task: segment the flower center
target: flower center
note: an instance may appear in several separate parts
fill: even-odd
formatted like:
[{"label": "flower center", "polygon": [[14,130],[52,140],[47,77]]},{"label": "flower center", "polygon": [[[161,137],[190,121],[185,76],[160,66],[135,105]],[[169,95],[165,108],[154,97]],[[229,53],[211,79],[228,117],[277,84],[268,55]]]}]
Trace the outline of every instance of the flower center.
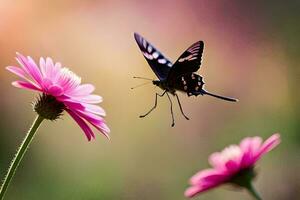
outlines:
[{"label": "flower center", "polygon": [[50,95],[46,94],[43,94],[38,97],[38,99],[33,103],[34,111],[36,112],[42,117],[46,119],[53,120],[55,120],[59,118],[62,114],[66,107],[65,106],[62,102],[56,101],[58,100],[54,97]]}]

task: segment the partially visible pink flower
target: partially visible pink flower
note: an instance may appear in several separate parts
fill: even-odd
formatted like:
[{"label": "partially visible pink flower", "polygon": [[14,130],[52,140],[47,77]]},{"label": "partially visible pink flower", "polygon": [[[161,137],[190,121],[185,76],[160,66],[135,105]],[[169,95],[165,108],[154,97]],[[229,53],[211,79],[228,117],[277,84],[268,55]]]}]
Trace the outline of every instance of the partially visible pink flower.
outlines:
[{"label": "partially visible pink flower", "polygon": [[21,80],[12,82],[12,85],[19,88],[33,90],[41,92],[48,101],[52,99],[58,104],[62,105],[62,109],[67,111],[73,119],[74,119],[84,132],[89,141],[93,138],[96,138],[88,123],[92,125],[107,137],[110,131],[103,118],[105,115],[105,111],[96,104],[102,102],[102,97],[97,95],[92,94],[95,88],[92,84],[81,84],[81,78],[67,68],[63,67],[60,62],[54,63],[51,58],[40,58],[39,64],[38,66],[30,56],[26,57],[18,53],[16,59],[21,67],[10,66],[6,69],[23,79]]},{"label": "partially visible pink flower", "polygon": [[275,134],[262,143],[262,137],[257,137],[247,138],[243,139],[239,145],[231,145],[223,150],[222,152],[218,152],[214,153],[210,156],[209,161],[213,168],[203,170],[194,175],[190,180],[191,185],[185,192],[185,197],[192,197],[198,194],[218,186],[225,183],[233,183],[241,186],[245,186],[240,183],[240,180],[236,180],[244,175],[242,174],[247,172],[247,179],[249,179],[248,173],[251,172],[253,175],[253,169],[255,164],[263,155],[271,150],[275,147],[280,143],[280,134]]}]

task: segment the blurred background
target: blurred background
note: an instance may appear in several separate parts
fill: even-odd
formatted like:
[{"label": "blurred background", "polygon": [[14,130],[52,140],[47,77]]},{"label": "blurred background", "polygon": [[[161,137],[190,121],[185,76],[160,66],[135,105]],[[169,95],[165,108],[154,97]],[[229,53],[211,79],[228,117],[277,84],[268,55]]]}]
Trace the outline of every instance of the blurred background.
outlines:
[{"label": "blurred background", "polygon": [[[88,142],[78,125],[66,114],[63,119],[53,123],[49,121],[44,122],[16,174],[6,196],[7,200],[46,199],[97,200],[101,199],[122,200],[176,200],[185,199],[183,193],[188,185],[188,179],[199,170],[209,167],[207,159],[211,153],[222,150],[227,145],[237,143],[245,136],[261,136],[265,139],[275,132],[281,132],[282,144],[275,150],[260,161],[257,167],[259,174],[255,184],[264,199],[281,200],[293,200],[300,199],[300,153],[300,123],[299,94],[300,72],[299,64],[300,40],[300,1],[255,1],[163,0],[141,1],[105,0],[101,1],[57,0],[49,1],[29,0],[25,1],[7,0],[0,0],[0,77],[1,83],[0,114],[0,176],[2,180],[14,154],[35,116],[30,104],[38,94],[33,92],[16,89],[10,83],[18,78],[5,70],[5,66],[17,64],[14,58],[16,52],[32,56],[36,61],[41,56],[50,56],[82,77],[83,83],[92,83],[96,85],[96,93],[104,97],[102,105],[107,112],[107,122],[111,129],[111,142],[98,133],[96,141]],[[171,117],[167,98],[159,99],[157,109],[143,120],[137,117],[150,109],[154,102],[155,92],[161,91],[150,84],[134,90],[129,89],[145,81],[131,78],[137,76],[156,78],[144,59],[133,38],[133,32],[138,32],[164,53],[170,60],[175,61],[179,55],[195,41],[202,39],[205,43],[204,60],[198,73],[204,76],[207,91],[238,98],[238,103],[225,102],[208,96],[188,97],[184,94],[180,94],[182,105],[186,113],[192,120],[187,121],[181,115],[177,104],[175,104],[175,127],[171,128]],[[229,200],[252,199],[246,192],[236,192],[230,187],[222,187],[194,198],[201,200],[216,199]]]}]

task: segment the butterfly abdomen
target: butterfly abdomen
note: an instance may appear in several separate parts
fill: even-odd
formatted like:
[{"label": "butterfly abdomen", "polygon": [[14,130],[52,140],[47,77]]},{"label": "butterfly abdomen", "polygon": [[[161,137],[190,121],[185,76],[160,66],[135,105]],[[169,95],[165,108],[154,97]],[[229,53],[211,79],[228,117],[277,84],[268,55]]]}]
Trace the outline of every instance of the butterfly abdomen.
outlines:
[{"label": "butterfly abdomen", "polygon": [[187,93],[188,96],[192,96],[193,95],[197,96],[197,95],[201,94],[202,89],[204,84],[203,79],[200,75],[194,73],[191,73],[183,75],[179,77],[178,77],[175,83],[175,89],[179,90],[183,92]]}]

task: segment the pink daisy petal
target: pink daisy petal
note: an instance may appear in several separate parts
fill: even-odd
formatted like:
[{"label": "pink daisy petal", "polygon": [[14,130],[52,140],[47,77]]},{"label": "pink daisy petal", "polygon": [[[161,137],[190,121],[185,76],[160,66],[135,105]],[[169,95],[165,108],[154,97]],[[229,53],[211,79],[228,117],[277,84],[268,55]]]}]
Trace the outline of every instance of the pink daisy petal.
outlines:
[{"label": "pink daisy petal", "polygon": [[74,112],[85,119],[90,122],[99,123],[97,122],[102,122],[105,120],[100,116],[96,115],[92,113],[80,110],[74,110]]},{"label": "pink daisy petal", "polygon": [[28,81],[31,80],[26,77],[27,74],[24,72],[24,70],[18,67],[13,66],[10,66],[6,67],[7,70],[24,79]]},{"label": "pink daisy petal", "polygon": [[93,136],[94,139],[95,137],[95,136],[92,130],[91,129],[84,120],[81,119],[77,114],[70,110],[66,110],[70,115],[77,123],[81,128],[84,132],[88,140],[89,142]]},{"label": "pink daisy petal", "polygon": [[54,64],[53,60],[51,58],[47,57],[46,60],[44,58],[40,58],[40,63],[41,71],[43,75],[43,77],[51,80],[54,84],[56,83],[58,78],[60,74],[61,66],[61,64],[59,63]]},{"label": "pink daisy petal", "polygon": [[83,104],[85,108],[85,110],[94,114],[102,116],[106,116],[105,110],[99,106],[91,104]]},{"label": "pink daisy petal", "polygon": [[245,138],[240,142],[240,145],[239,145],[243,152],[248,152],[251,144],[251,138],[249,137]]},{"label": "pink daisy petal", "polygon": [[277,133],[273,135],[266,140],[261,147],[258,154],[257,153],[256,159],[258,159],[264,154],[270,151],[274,148],[279,144],[280,144],[281,140],[280,139],[280,135]]},{"label": "pink daisy petal", "polygon": [[40,71],[40,70],[34,62],[33,60],[31,61],[26,58],[26,57],[21,54],[17,53],[17,60],[20,64],[24,71],[33,78],[34,81],[40,84],[42,81],[42,77]]},{"label": "pink daisy petal", "polygon": [[241,144],[240,143],[242,150],[243,148],[244,153],[241,163],[241,167],[246,168],[251,167],[256,161],[255,157],[257,157],[258,152],[259,154],[261,143],[262,143],[262,139],[259,137],[254,137],[252,138],[247,138],[243,144],[243,140]]},{"label": "pink daisy petal", "polygon": [[29,56],[28,55],[27,60],[28,63],[31,67],[32,71],[34,74],[35,79],[40,85],[42,81],[42,75],[40,69],[36,64],[33,59]]},{"label": "pink daisy petal", "polygon": [[68,108],[71,110],[80,110],[84,111],[85,109],[85,108],[81,103],[69,101],[65,100],[61,101],[59,97],[56,98],[60,101],[63,102],[64,102],[64,103],[67,107]]},{"label": "pink daisy petal", "polygon": [[60,86],[56,85],[53,85],[49,87],[48,92],[50,94],[54,96],[59,96],[63,95],[63,90]]},{"label": "pink daisy petal", "polygon": [[237,162],[233,160],[230,160],[225,163],[226,169],[229,171],[227,172],[234,173],[240,169],[240,162]]},{"label": "pink daisy petal", "polygon": [[243,152],[247,152],[252,151],[253,153],[253,149],[255,149],[259,148],[260,145],[262,141],[263,140],[259,137],[246,137],[248,138],[244,138],[240,143],[240,145],[239,145]]},{"label": "pink daisy petal", "polygon": [[55,65],[56,70],[59,71],[61,69],[62,65],[60,62],[56,62]]},{"label": "pink daisy petal", "polygon": [[243,152],[243,154],[241,160],[241,165],[243,168],[247,168],[248,167],[252,164],[253,158],[252,145],[251,147],[252,143],[252,138],[248,138],[250,137],[243,139],[241,143],[240,142],[240,147]]},{"label": "pink daisy petal", "polygon": [[56,78],[56,74],[54,68],[54,64],[51,58],[47,57],[46,59],[45,70],[46,77],[52,80],[54,80]]},{"label": "pink daisy petal", "polygon": [[184,194],[185,196],[190,198],[193,197],[198,194],[205,191],[206,190],[202,187],[198,186],[194,186],[190,187],[186,190]]},{"label": "pink daisy petal", "polygon": [[101,96],[95,95],[87,95],[89,96],[77,97],[72,97],[72,99],[76,101],[80,101],[84,103],[92,104],[101,103],[103,99],[102,98]]},{"label": "pink daisy petal", "polygon": [[224,173],[218,170],[214,169],[206,169],[204,170],[203,170],[197,173],[190,179],[190,183],[193,185],[195,185],[199,183],[203,183],[201,182],[211,180],[215,179],[219,179],[221,177],[219,176],[224,176]]},{"label": "pink daisy petal", "polygon": [[12,66],[10,66],[6,67],[7,70],[13,73],[21,78],[22,78],[27,82],[31,83],[33,85],[37,88],[40,88],[40,86],[39,86],[28,78],[25,76],[27,75],[21,68]]},{"label": "pink daisy petal", "polygon": [[108,139],[110,139],[109,132],[110,134],[110,130],[109,128],[105,123],[103,120],[102,122],[94,123],[90,123],[98,130]]},{"label": "pink daisy petal", "polygon": [[41,71],[44,78],[45,77],[52,78],[57,76],[58,75],[60,71],[62,66],[61,63],[58,62],[54,64],[53,60],[51,58],[47,57],[46,60],[42,57],[41,57],[39,62],[40,64]]},{"label": "pink daisy petal", "polygon": [[54,77],[53,78],[54,82],[57,82],[59,77],[59,75],[62,69],[62,67],[61,63],[58,62],[54,64],[52,71]]},{"label": "pink daisy petal", "polygon": [[79,96],[86,96],[91,94],[95,89],[95,87],[93,85],[89,84],[83,84],[79,86],[69,93],[68,95],[76,97]]},{"label": "pink daisy petal", "polygon": [[77,115],[83,118],[91,124],[102,133],[109,139],[109,135],[108,134],[110,131],[105,122],[103,118],[99,116],[88,112],[84,112],[79,110],[75,111],[74,111]]},{"label": "pink daisy petal", "polygon": [[44,58],[42,57],[41,57],[39,62],[41,71],[43,78],[46,78],[47,77],[46,70],[46,62]]},{"label": "pink daisy petal", "polygon": [[260,137],[253,137],[252,140],[252,146],[251,144],[252,148],[251,149],[254,156],[259,152],[262,142],[262,138]]},{"label": "pink daisy petal", "polygon": [[209,162],[211,165],[212,166],[215,168],[220,168],[224,167],[224,163],[222,159],[221,154],[218,152],[211,154],[209,158]]},{"label": "pink daisy petal", "polygon": [[12,85],[18,88],[24,89],[28,89],[32,90],[41,91],[41,90],[32,84],[28,82],[24,81],[16,81],[12,82]]},{"label": "pink daisy petal", "polygon": [[185,196],[190,198],[196,196],[196,195],[207,191],[208,190],[212,189],[218,186],[219,186],[219,184],[211,183],[213,184],[201,185],[195,185],[190,187],[186,190],[184,194]]}]

